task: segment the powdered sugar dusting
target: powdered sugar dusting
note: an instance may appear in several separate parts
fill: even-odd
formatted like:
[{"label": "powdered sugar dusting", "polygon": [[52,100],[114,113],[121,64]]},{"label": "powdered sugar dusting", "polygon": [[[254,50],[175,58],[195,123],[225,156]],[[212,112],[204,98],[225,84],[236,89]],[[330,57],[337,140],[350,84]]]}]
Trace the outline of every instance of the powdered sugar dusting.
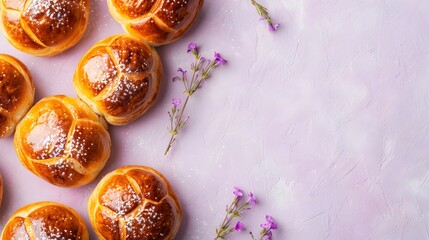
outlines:
[{"label": "powdered sugar dusting", "polygon": [[33,0],[31,3],[22,15],[23,18],[26,22],[31,30],[41,42],[48,46],[52,46],[60,43],[71,37],[81,26],[80,25],[81,16],[84,15],[84,9],[77,0]]},{"label": "powdered sugar dusting", "polygon": [[[106,215],[114,214],[119,220],[118,230],[110,231],[111,232],[120,232],[124,233],[126,239],[165,239],[172,236],[176,228],[177,214],[178,210],[173,200],[168,195],[162,195],[163,197],[157,201],[155,201],[145,198],[143,194],[149,190],[154,191],[150,194],[144,194],[151,198],[155,195],[159,195],[159,191],[163,191],[167,194],[165,183],[157,176],[153,173],[137,169],[132,168],[128,171],[122,172],[118,171],[109,177],[105,182],[98,193],[99,195],[98,199],[101,205],[96,205],[104,210],[100,211],[96,210],[96,212],[102,212]],[[112,218],[107,216],[105,218]]]},{"label": "powdered sugar dusting", "polygon": [[20,49],[35,55],[47,56],[54,55],[67,49],[75,44],[78,39],[82,36],[88,20],[88,14],[89,10],[87,7],[86,1],[74,0],[6,0],[5,4],[8,10],[1,12],[2,18],[8,16],[8,21],[4,22],[6,33],[13,41],[13,45]]},{"label": "powdered sugar dusting", "polygon": [[153,93],[147,94],[152,81],[159,81],[159,79],[153,79],[151,75],[158,71],[159,65],[155,63],[154,50],[145,44],[133,38],[124,36],[118,36],[107,44],[101,44],[86,54],[77,72],[82,78],[78,79],[80,85],[88,90],[81,90],[81,94],[86,94],[85,101],[92,101],[88,104],[91,106],[95,105],[99,107],[98,111],[102,113],[115,116],[122,115],[131,115],[142,111],[145,106],[145,100]]},{"label": "powdered sugar dusting", "polygon": [[[110,141],[107,131],[102,127],[100,123],[87,119],[76,119],[71,115],[67,105],[63,104],[60,97],[51,97],[40,102],[29,112],[28,117],[23,120],[22,126],[28,127],[28,131],[22,134],[23,140],[20,146],[24,151],[22,152],[29,157],[21,160],[28,161],[33,161],[34,168],[33,171],[50,182],[62,186],[68,186],[72,185],[81,179],[85,175],[94,175],[94,171],[100,170],[91,166],[107,161],[109,151],[105,149],[110,147]],[[73,108],[79,109],[77,104]]]},{"label": "powdered sugar dusting", "polygon": [[[83,226],[80,216],[76,215],[63,206],[47,203],[36,203],[26,206],[26,210],[16,213],[24,216],[20,217],[16,217],[4,228],[4,239],[30,239],[27,229],[31,228],[32,237],[36,239],[81,239],[83,234],[87,231],[85,226]],[[29,225],[24,226],[24,221]]]}]

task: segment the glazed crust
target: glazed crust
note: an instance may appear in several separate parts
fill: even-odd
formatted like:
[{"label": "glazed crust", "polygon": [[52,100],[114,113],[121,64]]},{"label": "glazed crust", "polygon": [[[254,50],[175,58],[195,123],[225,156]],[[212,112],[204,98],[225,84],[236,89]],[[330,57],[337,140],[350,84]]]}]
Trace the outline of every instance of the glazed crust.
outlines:
[{"label": "glazed crust", "polygon": [[127,166],[118,169],[110,173],[103,178],[92,193],[88,201],[88,208],[90,220],[94,230],[100,240],[112,239],[119,240],[170,240],[174,239],[182,220],[182,210],[178,199],[168,181],[157,171],[148,167],[140,166]]},{"label": "glazed crust", "polygon": [[81,38],[87,27],[89,10],[89,0],[0,0],[0,26],[8,41],[16,48],[24,52],[37,56],[50,56],[58,54],[75,45]]},{"label": "glazed crust", "polygon": [[194,21],[203,4],[204,0],[118,0],[107,0],[110,12],[116,21],[120,23],[125,31],[135,36],[143,39],[153,46],[157,46],[170,43],[181,37]]},{"label": "glazed crust", "polygon": [[110,154],[110,147],[111,143],[109,134],[106,129],[106,124],[84,103],[76,99],[60,95],[41,99],[28,113],[18,125],[14,140],[16,150],[21,163],[34,174],[55,185],[63,187],[76,187],[84,185],[94,180],[105,164]]},{"label": "glazed crust", "polygon": [[161,61],[155,49],[149,46],[142,41],[129,35],[116,35],[103,40],[92,47],[84,56],[80,61],[74,76],[74,85],[78,96],[92,108],[97,113],[104,116],[107,121],[113,125],[123,125],[133,121],[145,113],[154,103],[158,95],[162,73],[162,66]]},{"label": "glazed crust", "polygon": [[38,202],[23,207],[13,214],[3,229],[1,237],[2,240],[21,239],[35,240],[38,239],[66,239],[89,240],[89,236],[87,228],[83,220],[79,214],[71,208],[64,205],[52,202]]},{"label": "glazed crust", "polygon": [[3,54],[0,54],[0,138],[7,137],[13,133],[18,122],[26,113],[33,103],[34,99],[35,90],[31,76],[26,66],[19,60],[11,56]]}]

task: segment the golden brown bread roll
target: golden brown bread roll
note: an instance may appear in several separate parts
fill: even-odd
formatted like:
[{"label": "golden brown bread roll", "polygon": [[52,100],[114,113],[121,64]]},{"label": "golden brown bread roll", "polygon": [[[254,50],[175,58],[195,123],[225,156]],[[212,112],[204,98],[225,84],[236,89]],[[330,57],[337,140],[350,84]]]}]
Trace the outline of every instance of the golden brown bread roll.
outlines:
[{"label": "golden brown bread roll", "polygon": [[109,9],[114,19],[120,23],[125,31],[148,42],[154,46],[164,45],[172,42],[182,36],[187,29],[191,26],[203,4],[204,0],[107,0]]},{"label": "golden brown bread roll", "polygon": [[29,239],[27,240],[58,239],[89,240],[89,234],[84,222],[80,215],[74,210],[64,205],[52,202],[38,202],[23,207],[14,213],[6,224],[2,232],[1,239],[4,240],[9,240],[13,239],[20,240]]},{"label": "golden brown bread roll", "polygon": [[104,116],[107,121],[113,125],[123,125],[135,120],[146,112],[154,103],[159,91],[162,72],[162,65],[159,57],[155,49],[149,46],[142,41],[129,35],[116,35],[103,40],[94,45],[84,56],[80,61],[74,76],[74,85],[78,96],[92,108],[97,113]]},{"label": "golden brown bread roll", "polygon": [[64,96],[55,96],[45,98],[40,101],[32,108],[18,125],[16,131],[14,141],[16,150],[21,163],[34,174],[55,185],[63,187],[76,187],[92,182],[104,166],[110,154],[110,147],[111,143],[109,134],[100,119],[88,106],[79,100]]},{"label": "golden brown bread roll", "polygon": [[9,136],[14,132],[16,124],[26,113],[33,103],[34,99],[35,89],[29,71],[23,63],[17,59],[11,56],[3,54],[0,54],[0,138]]},{"label": "golden brown bread roll", "polygon": [[33,55],[40,56],[51,56],[62,52],[76,44],[81,38],[87,26],[89,10],[89,0],[1,0],[0,7],[0,25],[3,32],[7,39],[15,48]]},{"label": "golden brown bread roll", "polygon": [[118,169],[110,173],[103,178],[92,193],[88,201],[88,208],[90,220],[94,230],[100,240],[108,239],[123,240],[170,240],[174,239],[182,220],[182,213],[180,203],[168,181],[157,171],[148,167],[138,166],[127,166]]}]

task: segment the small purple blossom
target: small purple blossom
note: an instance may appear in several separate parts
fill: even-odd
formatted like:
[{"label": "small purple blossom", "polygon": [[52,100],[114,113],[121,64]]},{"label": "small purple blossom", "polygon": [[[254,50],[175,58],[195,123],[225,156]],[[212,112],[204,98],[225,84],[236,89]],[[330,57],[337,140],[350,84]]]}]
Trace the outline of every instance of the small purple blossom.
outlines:
[{"label": "small purple blossom", "polygon": [[181,79],[177,76],[176,75],[173,79],[172,77],[172,82],[174,82],[179,80]]},{"label": "small purple blossom", "polygon": [[176,98],[173,98],[172,101],[173,106],[176,108],[181,104],[181,100]]},{"label": "small purple blossom", "polygon": [[244,195],[243,190],[239,189],[241,188],[235,187],[234,188],[233,194],[237,197],[238,201],[240,201],[240,200],[243,196]]},{"label": "small purple blossom", "polygon": [[223,65],[227,63],[227,61],[221,57],[221,55],[219,53],[215,52],[214,55],[215,59],[214,62],[215,60],[215,65],[219,65],[219,64]]},{"label": "small purple blossom", "polygon": [[182,74],[182,78],[178,77],[173,78],[173,82],[177,80],[182,80],[186,79],[186,75],[187,71],[183,70],[182,68],[178,68],[177,71]]},{"label": "small purple blossom", "polygon": [[203,57],[201,57],[200,60],[201,63],[205,63],[206,59]]},{"label": "small purple blossom", "polygon": [[241,231],[245,230],[245,225],[239,221],[238,221],[235,226],[234,229],[236,231]]},{"label": "small purple blossom", "polygon": [[267,236],[267,239],[271,239],[271,234],[272,236],[271,230],[276,230],[278,227],[274,220],[272,216],[268,215],[265,216],[267,222],[260,225],[264,230],[265,232],[265,236]]},{"label": "small purple blossom", "polygon": [[265,240],[271,240],[272,238],[272,232],[270,231],[268,231],[265,236],[266,237]]},{"label": "small purple blossom", "polygon": [[189,53],[190,52],[198,54],[198,48],[196,43],[194,42],[192,42],[188,44],[187,52]]},{"label": "small purple blossom", "polygon": [[256,205],[256,199],[254,198],[254,194],[251,192],[248,193],[249,198],[247,202],[248,203],[249,203],[254,206]]},{"label": "small purple blossom", "polygon": [[268,26],[270,31],[273,32],[275,32],[278,28],[280,25],[279,23],[270,23]]},{"label": "small purple blossom", "polygon": [[177,71],[183,74],[184,74],[188,71],[183,70],[182,68],[178,68]]}]

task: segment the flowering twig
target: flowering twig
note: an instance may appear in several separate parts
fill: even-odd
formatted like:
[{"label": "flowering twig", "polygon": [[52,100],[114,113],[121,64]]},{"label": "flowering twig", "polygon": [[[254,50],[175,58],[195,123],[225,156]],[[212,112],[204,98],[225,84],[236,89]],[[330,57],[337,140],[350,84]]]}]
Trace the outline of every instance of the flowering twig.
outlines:
[{"label": "flowering twig", "polygon": [[274,23],[270,16],[269,15],[267,8],[258,3],[256,0],[251,0],[251,2],[255,7],[261,17],[261,19],[267,21],[269,29],[269,30],[273,32],[277,30],[280,25],[279,23]]},{"label": "flowering twig", "polygon": [[[272,236],[272,230],[276,230],[278,228],[272,216],[268,215],[265,216],[267,222],[260,225],[262,229],[260,233],[260,240],[271,240]],[[249,232],[253,240],[258,240],[253,236],[253,232]]]},{"label": "flowering twig", "polygon": [[187,72],[181,68],[177,70],[181,75],[173,78],[173,82],[178,81],[182,82],[185,88],[186,99],[182,107],[180,108],[181,101],[179,99],[173,98],[172,101],[173,106],[170,113],[168,112],[170,119],[170,126],[169,130],[171,137],[167,147],[164,154],[165,156],[171,148],[176,139],[176,137],[180,132],[180,131],[185,125],[189,117],[184,118],[184,112],[190,98],[200,87],[203,81],[209,78],[211,71],[218,66],[226,64],[226,60],[222,58],[220,54],[216,52],[214,54],[214,60],[207,59],[203,57],[199,54],[197,45],[192,41],[188,46],[187,52],[193,54],[195,58],[195,62],[191,64],[192,77],[188,79]]},{"label": "flowering twig", "polygon": [[250,210],[250,205],[256,205],[256,201],[253,194],[250,192],[248,195],[249,199],[243,203],[241,201],[245,193],[240,189],[236,187],[233,193],[235,196],[233,201],[230,205],[226,207],[226,215],[223,221],[220,225],[216,230],[216,236],[213,240],[223,239],[230,234],[237,231],[243,231],[245,228],[244,224],[239,221],[233,226],[232,225],[233,220],[238,217],[246,210]]}]

